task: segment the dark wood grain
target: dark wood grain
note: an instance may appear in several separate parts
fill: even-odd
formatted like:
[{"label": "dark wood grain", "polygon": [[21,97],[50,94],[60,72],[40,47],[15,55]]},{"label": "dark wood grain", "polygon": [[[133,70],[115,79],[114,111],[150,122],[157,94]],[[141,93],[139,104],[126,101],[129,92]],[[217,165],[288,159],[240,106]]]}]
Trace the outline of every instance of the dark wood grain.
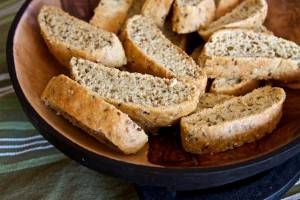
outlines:
[{"label": "dark wood grain", "polygon": [[298,0],[268,0],[269,9],[267,18],[265,22],[266,27],[270,29],[277,36],[279,36],[293,41],[297,43],[298,44],[300,44],[300,1]]},{"label": "dark wood grain", "polygon": [[[269,135],[259,142],[248,144],[234,150],[219,154],[198,156],[186,153],[182,150],[178,137],[178,128],[160,130],[161,135],[150,139],[150,147],[149,155],[147,146],[136,155],[126,156],[114,152],[102,145],[82,131],[74,127],[60,116],[58,116],[41,102],[40,96],[50,78],[62,73],[67,73],[54,58],[48,50],[41,36],[36,20],[36,16],[42,5],[49,4],[60,6],[71,14],[85,20],[89,20],[98,1],[75,0],[36,0],[31,2],[20,21],[15,34],[13,55],[18,82],[20,84],[22,91],[31,105],[41,118],[63,136],[74,143],[87,150],[103,157],[139,165],[160,167],[165,166],[188,167],[209,167],[224,166],[230,164],[236,164],[254,159],[262,156],[274,151],[300,137],[300,95],[299,91],[287,91],[288,96],[287,101],[284,106],[284,114],[281,122],[275,132]],[[277,35],[290,39],[299,43],[300,39],[299,23],[300,12],[300,0],[269,0],[270,7],[268,18],[265,25]],[[150,158],[148,161],[147,153]]]},{"label": "dark wood grain", "polygon": [[72,15],[81,19],[86,20],[84,21],[89,21],[93,15],[93,12],[100,0],[87,0],[83,1],[75,0],[61,0],[62,9],[68,12]]}]

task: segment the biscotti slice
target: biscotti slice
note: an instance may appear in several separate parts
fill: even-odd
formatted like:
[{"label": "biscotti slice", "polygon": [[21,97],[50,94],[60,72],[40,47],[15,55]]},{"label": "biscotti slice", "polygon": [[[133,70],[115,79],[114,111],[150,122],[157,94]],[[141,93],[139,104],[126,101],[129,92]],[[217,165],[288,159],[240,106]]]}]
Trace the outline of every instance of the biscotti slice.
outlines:
[{"label": "biscotti slice", "polygon": [[148,138],[144,131],[125,114],[120,111],[112,105],[106,102],[96,94],[87,90],[76,82],[64,75],[59,75],[59,76],[52,78],[45,89],[41,97],[45,104],[51,107],[75,125],[81,128],[99,141],[123,152],[126,154],[130,154],[135,153],[141,149],[145,144],[147,142]]},{"label": "biscotti slice", "polygon": [[224,16],[213,22],[208,26],[204,28],[200,28],[198,32],[202,37],[202,38],[206,40],[215,32],[222,29],[231,28],[250,28],[260,26],[262,25],[267,15],[268,6],[265,0],[246,0],[243,2],[230,12],[228,13]]},{"label": "biscotti slice", "polygon": [[127,17],[128,12],[134,0],[101,0],[99,4],[94,11],[94,15],[90,21],[90,23],[98,27],[103,29],[117,34],[119,32]]},{"label": "biscotti slice", "polygon": [[116,106],[117,108],[126,113],[139,124],[148,129],[167,126],[171,125],[178,121],[181,117],[188,115],[196,109],[200,91],[193,85],[174,79],[165,79],[145,74],[133,73],[117,70],[119,69],[103,67],[103,65],[94,63],[83,59],[73,58],[71,61],[72,69],[71,73],[73,78],[80,84],[96,93],[108,102]]},{"label": "biscotti slice", "polygon": [[253,32],[254,31],[238,30],[223,30],[214,34],[206,44],[198,60],[199,64],[203,67],[208,76],[212,78],[222,77],[248,79],[264,79],[266,80],[271,79],[280,80],[286,82],[299,80],[300,74],[300,47],[295,43],[272,35]]},{"label": "biscotti slice", "polygon": [[236,97],[221,104],[217,105],[212,108],[203,110],[187,117],[181,118],[181,137],[183,146],[186,151],[199,154],[222,152],[242,145],[248,143],[258,140],[275,129],[282,116],[282,106],[286,96],[284,90],[280,88],[273,88],[268,86],[263,88],[257,89],[247,95],[240,97]]},{"label": "biscotti slice", "polygon": [[217,19],[223,16],[227,13],[231,11],[233,11],[231,10],[237,6],[237,5],[243,1],[244,0],[215,0],[216,2],[216,14],[215,18]]},{"label": "biscotti slice", "polygon": [[204,91],[207,79],[205,75],[197,65],[192,58],[187,55],[183,50],[175,45],[165,37],[158,27],[149,19],[140,15],[136,15],[127,21],[123,36],[124,36],[123,44],[128,60],[128,66],[131,71],[134,71],[151,74],[156,76],[170,78],[175,78],[186,81],[191,81],[199,84],[199,89]]},{"label": "biscotti slice", "polygon": [[197,108],[195,112],[198,112],[208,108],[212,108],[217,105],[220,104],[224,103],[224,102],[229,100],[233,98],[233,96],[218,94],[210,93],[206,93],[202,95],[201,95],[199,99],[199,104],[198,102]]},{"label": "biscotti slice", "polygon": [[213,21],[215,14],[215,9],[216,9],[214,0],[175,0],[173,8],[172,25],[173,23],[173,31],[178,33],[181,34],[194,32],[206,26]]},{"label": "biscotti slice", "polygon": [[83,21],[71,16],[58,8],[50,6],[43,6],[38,16],[38,20],[42,35],[50,51],[57,59],[61,63],[68,68],[70,60],[73,56],[80,57],[104,64],[105,66],[112,67],[119,67],[127,63],[125,53],[120,41],[116,35],[96,27]]},{"label": "biscotti slice", "polygon": [[211,93],[222,94],[238,96],[243,95],[249,92],[250,92],[258,87],[259,87],[259,81],[257,80],[250,79],[250,80],[235,78],[216,78],[212,83],[210,90]]},{"label": "biscotti slice", "polygon": [[174,0],[146,0],[142,8],[141,14],[152,19],[157,26],[162,27],[163,27],[164,24],[167,16],[168,15],[171,8]]}]

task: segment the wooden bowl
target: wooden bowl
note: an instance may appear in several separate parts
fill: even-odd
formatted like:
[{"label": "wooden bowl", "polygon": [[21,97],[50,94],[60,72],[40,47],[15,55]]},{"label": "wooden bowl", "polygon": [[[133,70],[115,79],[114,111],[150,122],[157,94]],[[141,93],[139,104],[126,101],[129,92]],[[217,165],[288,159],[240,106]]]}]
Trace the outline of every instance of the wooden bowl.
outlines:
[{"label": "wooden bowl", "polygon": [[[107,173],[136,183],[157,186],[165,186],[175,189],[185,190],[206,188],[218,186],[249,177],[278,165],[300,152],[300,91],[287,90],[287,100],[284,106],[284,115],[278,127],[274,133],[255,143],[245,145],[232,151],[211,155],[198,156],[183,152],[178,138],[178,131],[176,127],[168,129],[162,129],[159,136],[151,137],[149,145],[135,155],[127,156],[114,152],[77,128],[48,108],[41,102],[40,96],[50,78],[62,73],[69,74],[55,59],[49,52],[41,36],[36,18],[41,6],[47,4],[58,6],[78,17],[87,20],[91,17],[93,9],[97,4],[98,0],[79,0],[75,1],[69,0],[33,0],[25,3],[17,14],[9,34],[7,50],[7,58],[9,66],[9,70],[15,90],[26,113],[31,121],[44,137],[71,158],[86,166],[98,171]],[[269,14],[265,25],[277,35],[294,41],[300,44],[300,2],[292,0],[269,0]]]}]

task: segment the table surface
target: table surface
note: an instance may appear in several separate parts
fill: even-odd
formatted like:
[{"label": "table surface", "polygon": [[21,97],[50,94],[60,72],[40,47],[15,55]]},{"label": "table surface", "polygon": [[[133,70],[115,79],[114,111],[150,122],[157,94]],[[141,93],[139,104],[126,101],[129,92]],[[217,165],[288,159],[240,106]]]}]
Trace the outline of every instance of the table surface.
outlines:
[{"label": "table surface", "polygon": [[[19,198],[26,199],[62,199],[66,198],[71,199],[137,199],[137,196],[133,186],[122,181],[90,170],[70,160],[58,151],[41,136],[27,120],[15,95],[9,79],[6,66],[6,54],[5,56],[7,34],[11,23],[17,11],[24,2],[24,0],[0,0],[0,181],[0,199],[15,199]],[[284,197],[285,200],[292,200],[300,199],[300,180]]]}]

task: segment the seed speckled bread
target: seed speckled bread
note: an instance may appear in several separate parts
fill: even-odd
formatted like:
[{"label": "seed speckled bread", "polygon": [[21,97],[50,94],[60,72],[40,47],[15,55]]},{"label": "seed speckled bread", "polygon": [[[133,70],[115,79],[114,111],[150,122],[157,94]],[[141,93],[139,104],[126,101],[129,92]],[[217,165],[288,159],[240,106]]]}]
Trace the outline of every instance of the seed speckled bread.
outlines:
[{"label": "seed speckled bread", "polygon": [[213,22],[208,26],[204,28],[200,28],[198,32],[202,37],[202,38],[206,40],[215,32],[222,29],[231,28],[245,28],[247,29],[260,26],[263,24],[267,15],[268,5],[266,1],[267,0],[245,0],[245,1],[224,16]]},{"label": "seed speckled bread", "polygon": [[285,82],[299,80],[300,74],[300,47],[295,43],[272,35],[259,33],[247,30],[236,30],[221,30],[214,34],[206,44],[198,60],[200,66],[202,66],[209,77],[214,78],[220,77],[248,79],[273,79]]},{"label": "seed speckled bread", "polygon": [[141,14],[152,19],[157,26],[162,27],[163,27],[164,24],[167,16],[168,15],[171,8],[174,0],[146,0],[142,8]]},{"label": "seed speckled bread", "polygon": [[140,15],[136,15],[127,21],[123,36],[123,44],[128,60],[128,66],[131,71],[134,71],[151,74],[156,76],[170,78],[176,78],[180,80],[189,81],[193,82],[199,85],[199,89],[204,91],[206,86],[207,80],[206,76],[192,58],[187,55],[183,50],[175,45],[165,37],[158,27],[149,19]]},{"label": "seed speckled bread", "polygon": [[233,98],[233,96],[219,94],[207,93],[206,93],[201,96],[200,95],[198,106],[197,104],[197,108],[195,112],[198,112],[208,108],[212,108],[217,105],[220,104],[224,103],[224,102]]},{"label": "seed speckled bread", "polygon": [[200,92],[198,88],[190,84],[173,79],[160,78],[145,74],[133,73],[117,70],[119,69],[103,67],[103,65],[94,63],[86,60],[74,58],[71,60],[72,70],[72,77],[80,84],[96,93],[108,102],[114,105],[119,109],[128,115],[139,124],[148,129],[172,125],[182,117],[188,115],[196,109]]},{"label": "seed speckled bread", "polygon": [[234,8],[240,3],[244,0],[215,0],[216,2],[216,17],[215,15],[216,19],[217,19],[229,12]]},{"label": "seed speckled bread", "polygon": [[215,9],[216,9],[214,0],[175,0],[173,8],[173,18],[172,16],[173,31],[178,33],[181,34],[194,32],[198,30],[201,28],[206,27],[209,23],[213,21],[215,14]]},{"label": "seed speckled bread", "polygon": [[210,90],[211,93],[222,94],[238,96],[243,95],[249,92],[250,92],[258,87],[259,87],[259,81],[257,80],[250,80],[235,78],[229,79],[231,78],[216,78],[212,83]]},{"label": "seed speckled bread", "polygon": [[90,23],[98,27],[103,29],[117,34],[119,32],[127,17],[128,12],[134,0],[101,0],[99,4],[94,11],[94,15],[90,21]]},{"label": "seed speckled bread", "polygon": [[45,103],[62,115],[76,126],[81,128],[99,141],[123,152],[126,154],[130,154],[135,153],[141,149],[147,142],[148,138],[144,131],[126,115],[110,104],[105,102],[102,98],[93,93],[90,92],[71,79],[64,75],[60,75],[51,79],[44,91],[41,98]]},{"label": "seed speckled bread", "polygon": [[284,90],[280,88],[273,88],[268,86],[263,88],[257,89],[247,95],[240,97],[236,97],[221,104],[217,105],[212,108],[203,110],[187,117],[182,118],[181,123],[181,137],[183,146],[186,151],[199,154],[222,152],[242,145],[248,143],[258,140],[274,130],[281,118],[282,114],[282,106],[286,96]]},{"label": "seed speckled bread", "polygon": [[119,67],[126,64],[126,58],[124,50],[120,41],[116,35],[96,27],[83,21],[71,16],[58,8],[50,6],[43,6],[38,16],[38,20],[42,35],[50,51],[64,66],[69,67],[70,60],[73,56],[80,57],[104,64],[105,66],[112,67]]}]

